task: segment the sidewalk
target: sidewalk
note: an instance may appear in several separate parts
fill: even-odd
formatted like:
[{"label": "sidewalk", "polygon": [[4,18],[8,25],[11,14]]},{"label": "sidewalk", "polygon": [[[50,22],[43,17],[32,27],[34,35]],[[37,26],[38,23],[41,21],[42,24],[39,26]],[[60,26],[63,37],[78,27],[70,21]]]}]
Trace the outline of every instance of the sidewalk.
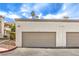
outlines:
[{"label": "sidewalk", "polygon": [[62,49],[61,47],[61,49],[53,48],[55,49],[51,48],[19,48],[15,49],[11,51],[3,53],[0,53],[0,56],[79,56],[79,48],[70,49],[66,48]]}]

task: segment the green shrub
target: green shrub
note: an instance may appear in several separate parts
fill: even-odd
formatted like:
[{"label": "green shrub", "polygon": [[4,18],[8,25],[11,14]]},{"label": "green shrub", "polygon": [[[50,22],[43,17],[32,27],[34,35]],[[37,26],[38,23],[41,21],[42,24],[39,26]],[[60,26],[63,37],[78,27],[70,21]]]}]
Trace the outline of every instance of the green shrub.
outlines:
[{"label": "green shrub", "polygon": [[10,38],[11,40],[15,40],[16,38],[16,33],[15,32],[11,32],[10,34]]},{"label": "green shrub", "polygon": [[15,32],[16,26],[14,25],[12,26],[11,27],[11,31],[14,32]]}]

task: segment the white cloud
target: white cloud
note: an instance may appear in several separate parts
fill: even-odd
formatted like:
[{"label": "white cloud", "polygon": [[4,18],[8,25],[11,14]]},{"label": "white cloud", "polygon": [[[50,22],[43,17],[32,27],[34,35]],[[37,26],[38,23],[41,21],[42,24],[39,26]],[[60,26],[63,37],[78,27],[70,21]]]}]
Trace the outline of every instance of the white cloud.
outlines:
[{"label": "white cloud", "polygon": [[27,12],[27,13],[31,12],[32,8],[31,8],[30,4],[22,4],[21,9],[20,7],[20,12]]},{"label": "white cloud", "polygon": [[31,17],[30,16],[29,13],[24,13],[26,12],[22,13],[23,16],[27,18]]},{"label": "white cloud", "polygon": [[46,14],[48,15],[42,17],[45,19],[63,19],[63,17],[68,15],[68,13],[66,12],[62,13],[60,13],[55,15],[51,14]]},{"label": "white cloud", "polygon": [[39,11],[48,5],[47,3],[37,3],[31,6],[31,4],[22,4],[21,9],[20,7],[20,12],[24,12],[21,14],[26,17],[31,18],[31,15],[30,14],[33,9],[36,13],[36,15],[40,15],[41,12]]},{"label": "white cloud", "polygon": [[56,18],[54,19],[62,18],[63,18],[63,17],[68,15],[68,12],[66,10],[67,6],[66,8],[66,4],[64,4],[62,8],[59,12],[59,13],[55,15],[51,14],[47,14],[46,16],[43,16],[41,12],[39,11],[45,7],[46,7],[50,4],[45,3],[43,4],[41,3],[37,4],[39,3],[35,4],[34,7],[33,5],[31,9],[29,6],[30,5],[24,4],[23,4],[21,8],[21,12],[25,12],[21,15],[28,17],[28,18],[32,18],[32,17],[27,15],[30,14],[28,12],[32,11],[30,10],[35,10],[35,11],[39,17],[39,19],[43,18],[45,19],[49,19]]},{"label": "white cloud", "polygon": [[14,19],[15,18],[20,18],[20,16],[13,14],[11,15],[6,16],[6,17]]},{"label": "white cloud", "polygon": [[65,3],[62,8],[61,13],[67,12],[67,16],[68,16],[73,19],[78,19],[79,17],[79,4],[77,3],[78,4],[70,3]]},{"label": "white cloud", "polygon": [[5,12],[0,11],[0,15],[5,16],[8,14]]},{"label": "white cloud", "polygon": [[71,19],[79,19],[79,4],[73,4],[69,3],[71,4],[66,3],[64,4],[63,5],[59,12],[57,13],[59,14],[53,15],[54,14],[49,14],[45,16],[43,16],[45,20],[46,19],[51,19],[55,18],[56,19],[63,18],[63,16],[67,16]]},{"label": "white cloud", "polygon": [[[20,14],[28,18],[32,18],[30,14],[30,13],[33,9],[37,14],[35,15],[38,15],[41,20],[41,18],[48,19],[53,19],[53,18],[57,19],[61,18],[61,19],[65,16],[67,16],[71,18],[79,18],[79,4],[74,4],[74,5],[70,3],[70,4],[67,3],[63,4],[63,6],[62,7],[56,15],[50,14],[45,15],[47,16],[43,16],[40,10],[47,7],[48,5],[50,8],[49,4],[45,3],[37,3],[31,6],[29,5],[31,4],[22,4],[22,5],[19,12],[23,12]],[[7,13],[4,12],[0,12],[0,15],[3,15],[9,18],[22,18],[20,16],[15,14],[11,12]]]},{"label": "white cloud", "polygon": [[21,18],[21,17],[17,15],[12,13],[13,12],[8,13],[1,11],[0,14],[1,15],[5,17],[12,18]]},{"label": "white cloud", "polygon": [[33,8],[34,10],[39,11],[45,7],[46,7],[50,4],[46,3],[38,3],[34,5]]},{"label": "white cloud", "polygon": [[21,12],[21,15],[28,18],[31,16],[29,14],[31,13],[32,9],[30,6],[30,4],[22,4],[21,8],[20,6],[20,11],[18,12]]},{"label": "white cloud", "polygon": [[43,17],[42,13],[41,13],[38,15],[39,19],[42,19]]},{"label": "white cloud", "polygon": [[28,5],[24,4],[23,4],[20,9],[21,9],[21,12],[29,12],[30,11],[30,7]]},{"label": "white cloud", "polygon": [[21,9],[20,7],[21,12],[29,12],[33,10],[37,11],[44,8],[45,7],[46,7],[50,4],[46,3],[37,3],[31,6],[31,4],[22,4]]}]

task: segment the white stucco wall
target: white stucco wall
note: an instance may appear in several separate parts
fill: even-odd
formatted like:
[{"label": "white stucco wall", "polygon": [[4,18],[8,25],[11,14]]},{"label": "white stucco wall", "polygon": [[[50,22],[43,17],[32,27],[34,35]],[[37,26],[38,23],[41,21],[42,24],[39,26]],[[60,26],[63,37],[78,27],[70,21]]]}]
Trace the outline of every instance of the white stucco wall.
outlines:
[{"label": "white stucco wall", "polygon": [[66,32],[79,32],[79,22],[34,22],[28,21],[24,21],[20,22],[22,21],[17,21],[16,24],[16,43],[17,47],[22,47],[22,32],[56,32],[56,47],[66,47]]}]

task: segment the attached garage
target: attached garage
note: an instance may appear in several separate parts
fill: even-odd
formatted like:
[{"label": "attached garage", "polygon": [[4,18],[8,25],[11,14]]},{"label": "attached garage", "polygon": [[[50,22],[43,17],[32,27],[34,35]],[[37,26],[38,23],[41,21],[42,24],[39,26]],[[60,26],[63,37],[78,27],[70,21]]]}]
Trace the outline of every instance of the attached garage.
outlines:
[{"label": "attached garage", "polygon": [[29,20],[23,19],[24,20],[20,19],[16,19],[16,46],[19,47],[27,47],[25,48],[30,47],[79,47],[79,20],[72,20],[68,19],[70,20],[66,19],[68,20],[64,19],[66,20],[62,19],[64,20],[59,19],[55,19],[49,20],[50,19],[46,20],[48,19],[44,20],[46,19],[41,20],[39,19],[35,20],[27,19]]},{"label": "attached garage", "polygon": [[25,47],[56,47],[56,33],[54,32],[23,32],[22,35],[22,43],[23,41],[22,46]]},{"label": "attached garage", "polygon": [[67,32],[66,35],[66,41],[67,47],[79,47],[79,32]]}]

